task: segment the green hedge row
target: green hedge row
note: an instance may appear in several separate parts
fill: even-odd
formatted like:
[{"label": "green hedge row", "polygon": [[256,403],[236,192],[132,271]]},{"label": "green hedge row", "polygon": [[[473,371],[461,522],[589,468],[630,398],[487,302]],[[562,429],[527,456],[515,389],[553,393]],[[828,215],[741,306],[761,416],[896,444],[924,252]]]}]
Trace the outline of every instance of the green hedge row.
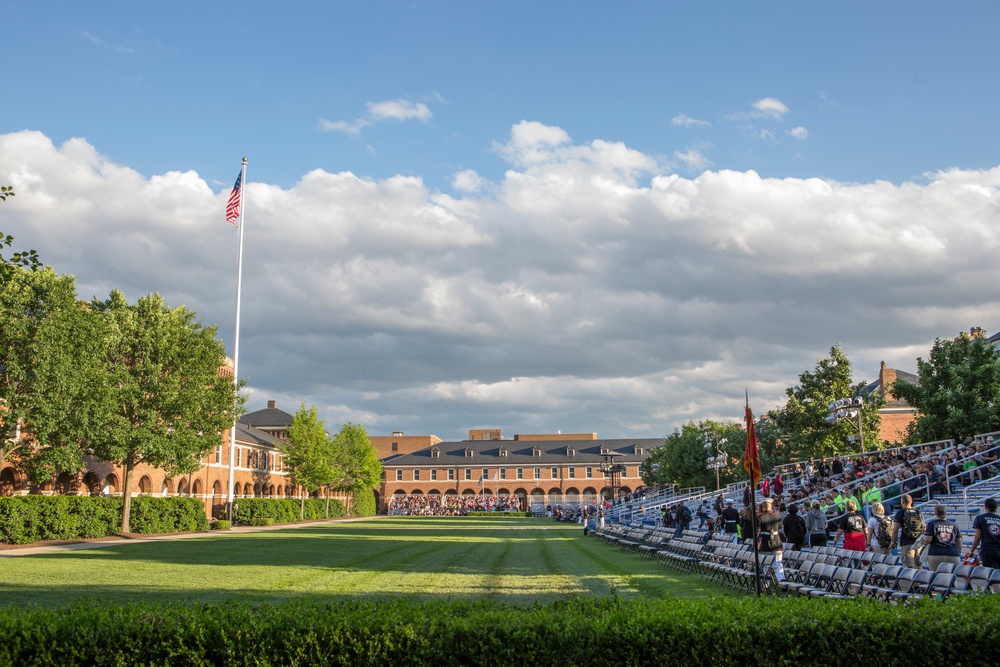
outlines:
[{"label": "green hedge row", "polygon": [[[41,540],[61,540],[103,537],[120,533],[123,499],[120,497],[82,496],[53,496],[29,495],[12,497],[0,497],[0,541],[15,544],[26,544]],[[146,534],[206,530],[209,524],[202,502],[192,498],[163,498],[137,496],[132,498],[130,528],[133,532]]]},{"label": "green hedge row", "polygon": [[373,490],[368,490],[352,494],[351,515],[362,517],[373,516],[377,514],[377,506]]},{"label": "green hedge row", "polygon": [[[271,519],[276,523],[291,523],[300,521],[301,511],[301,501],[297,499],[286,498],[282,499],[268,498],[243,498],[234,500],[233,525],[263,525],[262,520]],[[344,505],[338,500],[329,499],[329,515],[327,515],[327,499],[308,498],[305,502],[304,520],[318,520],[345,516],[346,512]]]},{"label": "green hedge row", "polygon": [[858,600],[839,602],[802,598],[629,601],[618,598],[580,598],[522,607],[489,602],[437,601],[424,602],[356,600],[328,603],[303,601],[259,606],[234,602],[204,605],[77,606],[58,610],[0,608],[0,665],[468,665],[606,665],[610,666],[671,665],[718,667],[876,664],[880,667],[988,663],[995,649],[1000,613],[1000,595],[895,606]]}]

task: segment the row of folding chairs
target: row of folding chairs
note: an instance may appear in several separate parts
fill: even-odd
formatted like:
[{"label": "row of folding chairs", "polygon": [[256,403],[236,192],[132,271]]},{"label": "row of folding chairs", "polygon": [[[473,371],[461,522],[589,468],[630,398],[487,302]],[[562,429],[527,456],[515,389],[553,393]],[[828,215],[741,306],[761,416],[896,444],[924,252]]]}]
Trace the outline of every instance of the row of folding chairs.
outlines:
[{"label": "row of folding chairs", "polygon": [[[958,578],[954,572],[923,570],[896,565],[878,564],[868,570],[827,564],[814,560],[796,571],[784,581],[777,583],[775,588],[786,593],[803,596],[841,599],[855,597],[862,597],[894,603],[906,603],[925,598],[945,600],[951,597],[974,592],[978,589],[969,586],[969,581]],[[982,588],[988,588],[991,574],[986,574]]]},{"label": "row of folding chairs", "polygon": [[768,593],[773,592],[773,579],[770,572],[774,561],[774,553],[758,553],[758,564],[755,564],[753,549],[745,545],[730,546],[720,547],[703,559],[700,564],[703,578],[711,583],[728,587],[732,590],[747,594],[755,594],[758,578],[763,592]]}]

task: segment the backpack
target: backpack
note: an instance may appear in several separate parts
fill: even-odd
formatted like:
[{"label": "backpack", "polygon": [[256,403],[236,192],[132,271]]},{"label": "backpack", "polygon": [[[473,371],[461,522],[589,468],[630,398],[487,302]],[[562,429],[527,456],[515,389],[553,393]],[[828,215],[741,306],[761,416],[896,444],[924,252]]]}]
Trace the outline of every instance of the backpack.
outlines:
[{"label": "backpack", "polygon": [[683,524],[687,524],[691,522],[692,518],[690,509],[686,506],[682,505],[679,510],[679,514],[678,518],[679,522]]},{"label": "backpack", "polygon": [[925,524],[923,519],[918,511],[914,509],[903,510],[903,517],[902,527],[903,535],[909,539],[917,540],[923,536],[925,529]]},{"label": "backpack", "polygon": [[891,521],[888,517],[884,516],[876,517],[879,525],[878,529],[876,533],[876,537],[879,547],[886,548],[891,544]]}]

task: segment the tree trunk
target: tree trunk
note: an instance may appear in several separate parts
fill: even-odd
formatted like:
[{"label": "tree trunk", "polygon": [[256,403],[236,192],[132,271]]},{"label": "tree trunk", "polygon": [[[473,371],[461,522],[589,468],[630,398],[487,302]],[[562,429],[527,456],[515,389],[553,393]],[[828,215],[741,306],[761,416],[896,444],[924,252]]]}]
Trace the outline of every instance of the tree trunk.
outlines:
[{"label": "tree trunk", "polygon": [[128,533],[130,529],[131,485],[133,470],[130,464],[127,461],[124,465],[123,486],[123,501],[122,512],[121,533]]},{"label": "tree trunk", "polygon": [[330,493],[328,488],[326,491],[326,504],[325,515],[328,520],[330,517],[329,513],[330,497]]},{"label": "tree trunk", "polygon": [[306,491],[304,488],[301,490],[300,505],[300,521],[304,520],[304,508],[306,496]]}]

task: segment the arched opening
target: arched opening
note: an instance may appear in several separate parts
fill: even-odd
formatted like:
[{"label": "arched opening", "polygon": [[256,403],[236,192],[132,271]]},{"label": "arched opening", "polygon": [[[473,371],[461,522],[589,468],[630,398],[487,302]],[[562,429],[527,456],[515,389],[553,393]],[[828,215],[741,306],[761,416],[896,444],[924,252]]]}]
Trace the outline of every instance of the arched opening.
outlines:
[{"label": "arched opening", "polygon": [[441,495],[440,491],[436,489],[430,489],[432,490],[428,491],[428,495]]},{"label": "arched opening", "polygon": [[12,496],[16,490],[19,490],[19,483],[18,476],[13,468],[7,467],[0,471],[0,496]]},{"label": "arched opening", "polygon": [[549,491],[548,500],[549,504],[553,505],[562,504],[562,494],[560,489],[552,489]]},{"label": "arched opening", "polygon": [[255,483],[253,487],[253,491],[254,497],[260,497],[262,494],[262,487],[260,483],[258,482],[259,483]]},{"label": "arched opening", "polygon": [[528,503],[527,498],[528,494],[525,488],[518,488],[514,490],[514,495],[517,500],[518,506],[520,511],[526,511],[528,507]]},{"label": "arched opening", "polygon": [[571,507],[579,505],[580,499],[579,490],[575,487],[570,487],[565,490],[563,497],[563,504]]},{"label": "arched opening", "polygon": [[171,480],[165,479],[161,486],[160,492],[160,496],[165,497],[171,495],[173,491],[173,481]]},{"label": "arched opening", "polygon": [[148,495],[152,493],[152,484],[151,480],[148,475],[143,475],[139,481],[139,493]]},{"label": "arched opening", "polygon": [[583,491],[583,496],[582,500],[584,504],[589,505],[595,503],[597,500],[597,490],[593,487],[586,487]]},{"label": "arched opening", "polygon": [[75,475],[66,472],[59,474],[56,480],[54,489],[55,493],[62,495],[68,495],[73,493],[73,488],[75,479]]},{"label": "arched opening", "polygon": [[83,478],[83,484],[87,492],[91,495],[99,495],[101,491],[100,477],[96,471],[88,471]]},{"label": "arched opening", "polygon": [[177,490],[178,495],[185,496],[189,495],[189,485],[188,481],[186,477],[183,477],[178,481]]},{"label": "arched opening", "polygon": [[462,495],[465,496],[474,496],[478,494],[475,490],[466,488],[468,489],[463,490]]},{"label": "arched opening", "polygon": [[212,492],[213,497],[217,497],[222,495],[222,487],[220,481],[217,480],[213,483]]},{"label": "arched opening", "polygon": [[203,485],[201,479],[197,479],[193,482],[192,489],[193,495],[197,497],[201,496],[203,492]]},{"label": "arched opening", "polygon": [[537,487],[532,489],[530,497],[530,511],[538,513],[541,513],[545,511],[545,493],[543,489]]},{"label": "arched opening", "polygon": [[119,493],[119,481],[117,475],[112,472],[105,477],[101,492],[104,495],[109,495]]}]

